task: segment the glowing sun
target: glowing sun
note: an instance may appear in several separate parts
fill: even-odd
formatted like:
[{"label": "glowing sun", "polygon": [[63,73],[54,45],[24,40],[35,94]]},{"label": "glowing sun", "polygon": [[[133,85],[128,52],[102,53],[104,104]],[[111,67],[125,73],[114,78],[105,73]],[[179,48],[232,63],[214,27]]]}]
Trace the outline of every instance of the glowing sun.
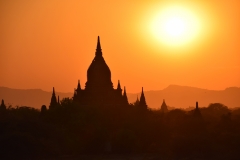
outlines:
[{"label": "glowing sun", "polygon": [[175,46],[180,46],[189,42],[196,38],[199,33],[201,27],[199,18],[194,14],[194,12],[182,7],[178,7],[175,6],[171,7],[166,7],[166,8],[159,11],[153,19],[151,24],[150,29],[155,38],[168,45]]}]

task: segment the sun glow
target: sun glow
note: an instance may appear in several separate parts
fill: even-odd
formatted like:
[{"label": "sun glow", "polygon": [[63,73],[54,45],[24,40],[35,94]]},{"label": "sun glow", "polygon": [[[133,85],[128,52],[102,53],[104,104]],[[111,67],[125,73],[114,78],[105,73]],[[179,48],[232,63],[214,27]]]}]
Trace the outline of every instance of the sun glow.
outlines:
[{"label": "sun glow", "polygon": [[167,7],[163,9],[160,10],[153,19],[151,24],[150,26],[150,30],[153,36],[161,42],[161,43],[172,46],[182,46],[192,41],[199,35],[201,27],[200,19],[194,15],[194,12],[182,7],[173,6],[171,7]]}]

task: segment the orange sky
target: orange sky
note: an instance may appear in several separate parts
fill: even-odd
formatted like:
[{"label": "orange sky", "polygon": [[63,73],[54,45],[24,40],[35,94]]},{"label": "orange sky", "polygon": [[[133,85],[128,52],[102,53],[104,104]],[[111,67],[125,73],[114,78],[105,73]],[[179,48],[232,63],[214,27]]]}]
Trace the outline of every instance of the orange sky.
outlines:
[{"label": "orange sky", "polygon": [[[85,86],[87,69],[94,57],[98,34],[100,36],[103,54],[106,61],[111,70],[112,76],[112,81],[116,87],[118,78],[122,86],[126,86],[128,92],[140,92],[142,86],[147,90],[155,90],[162,89],[171,84],[183,85],[203,88],[220,90],[232,86],[240,87],[240,0],[195,0],[194,2],[187,0],[169,0],[161,1],[137,0],[133,1],[129,0],[114,1],[110,0],[93,0],[89,1],[77,0],[14,0],[8,1],[4,0],[0,0],[0,86],[25,89],[32,88],[40,88],[44,90],[50,91],[54,85],[57,91],[72,92],[77,85],[78,78],[80,79],[82,87]],[[156,13],[163,8],[172,5],[179,5],[190,9],[201,19],[205,30],[201,32],[201,36],[191,43],[179,49],[161,44],[150,34],[148,25],[151,21]]]}]

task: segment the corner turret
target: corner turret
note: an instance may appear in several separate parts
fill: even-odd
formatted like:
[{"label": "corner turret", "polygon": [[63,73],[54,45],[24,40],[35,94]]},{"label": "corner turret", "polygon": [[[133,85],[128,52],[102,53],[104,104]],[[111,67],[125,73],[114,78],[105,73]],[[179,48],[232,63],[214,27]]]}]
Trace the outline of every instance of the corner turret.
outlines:
[{"label": "corner turret", "polygon": [[118,81],[117,90],[121,90],[121,87],[119,79]]},{"label": "corner turret", "polygon": [[127,96],[126,91],[125,85],[124,87],[123,100],[123,104],[125,105],[129,105]]},{"label": "corner turret", "polygon": [[138,106],[140,101],[139,100],[138,96],[137,94],[137,98],[134,104],[136,106]]},{"label": "corner turret", "polygon": [[140,108],[147,109],[147,106],[144,94],[143,90],[143,86],[142,88],[142,91],[140,99],[139,106]]},{"label": "corner turret", "polygon": [[81,90],[80,80],[78,80],[77,90]]}]

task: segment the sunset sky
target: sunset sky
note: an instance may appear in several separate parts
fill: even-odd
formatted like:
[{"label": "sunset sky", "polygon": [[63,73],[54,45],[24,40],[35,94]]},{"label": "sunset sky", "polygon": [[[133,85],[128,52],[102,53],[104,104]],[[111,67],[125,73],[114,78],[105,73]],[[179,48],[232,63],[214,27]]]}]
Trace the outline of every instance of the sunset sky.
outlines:
[{"label": "sunset sky", "polygon": [[48,91],[54,86],[57,91],[72,93],[77,84],[79,78],[83,89],[85,86],[87,70],[94,57],[97,43],[97,36],[100,36],[103,55],[106,62],[110,68],[112,75],[112,81],[116,89],[118,79],[122,86],[126,86],[128,93],[140,92],[142,86],[147,90],[157,90],[165,88],[172,84],[219,90],[234,86],[240,87],[240,0],[137,0],[123,0],[119,1],[107,0],[93,0],[89,1],[77,0],[0,0],[0,86],[23,89],[38,88]]}]

